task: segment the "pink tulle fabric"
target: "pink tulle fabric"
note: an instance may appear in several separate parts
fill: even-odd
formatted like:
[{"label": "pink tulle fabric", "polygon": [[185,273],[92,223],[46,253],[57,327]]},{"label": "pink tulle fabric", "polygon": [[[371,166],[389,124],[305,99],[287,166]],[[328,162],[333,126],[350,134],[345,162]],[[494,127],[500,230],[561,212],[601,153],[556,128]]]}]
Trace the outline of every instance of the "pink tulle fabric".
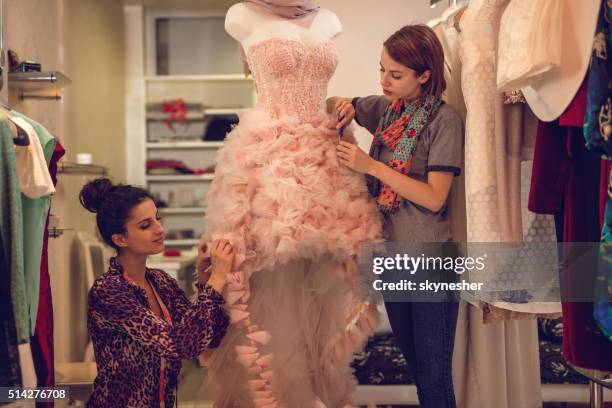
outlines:
[{"label": "pink tulle fabric", "polygon": [[381,242],[381,225],[377,208],[368,195],[363,176],[341,166],[337,161],[335,147],[339,139],[338,133],[327,126],[330,119],[324,111],[327,84],[336,67],[336,53],[332,42],[308,46],[297,40],[274,38],[253,45],[246,56],[254,74],[259,106],[243,116],[218,153],[214,180],[207,198],[206,239],[226,238],[231,241],[237,253],[225,295],[232,326],[221,345],[207,362],[210,375],[218,387],[217,407],[259,407],[312,408],[316,403],[331,407],[345,406],[353,385],[349,365],[353,353],[359,349],[378,323],[375,305],[362,285],[356,261],[364,242]]}]

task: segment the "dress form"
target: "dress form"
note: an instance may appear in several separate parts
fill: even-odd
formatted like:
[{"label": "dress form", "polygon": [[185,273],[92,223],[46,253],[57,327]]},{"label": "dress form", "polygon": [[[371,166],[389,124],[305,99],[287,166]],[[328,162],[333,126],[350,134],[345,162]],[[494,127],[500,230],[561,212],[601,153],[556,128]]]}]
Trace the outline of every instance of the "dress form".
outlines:
[{"label": "dress form", "polygon": [[[238,41],[246,51],[254,44],[272,38],[283,38],[300,40],[306,45],[313,45],[331,39],[342,31],[342,26],[336,14],[329,10],[321,9],[312,17],[306,17],[294,21],[260,10],[256,6],[250,7],[243,3],[237,3],[228,10],[225,21],[225,28],[229,35]],[[310,21],[310,26],[300,25],[297,21]]]},{"label": "dress form", "polygon": [[380,242],[381,227],[377,209],[370,199],[362,177],[340,167],[333,152],[339,134],[328,126],[330,117],[324,110],[327,87],[337,65],[337,52],[330,39],[341,31],[336,14],[320,9],[301,18],[282,17],[249,1],[232,6],[226,17],[226,30],[246,51],[257,95],[257,106],[240,117],[240,124],[229,133],[223,146],[218,152],[215,179],[207,196],[206,241],[223,237],[231,241],[237,253],[224,295],[232,323],[223,341],[207,362],[211,383],[217,388],[216,406],[220,408],[289,407],[293,408],[342,407],[348,403],[354,386],[350,368],[353,353],[359,350],[377,325],[378,315],[366,287],[361,285],[357,261],[361,246],[364,242]]}]

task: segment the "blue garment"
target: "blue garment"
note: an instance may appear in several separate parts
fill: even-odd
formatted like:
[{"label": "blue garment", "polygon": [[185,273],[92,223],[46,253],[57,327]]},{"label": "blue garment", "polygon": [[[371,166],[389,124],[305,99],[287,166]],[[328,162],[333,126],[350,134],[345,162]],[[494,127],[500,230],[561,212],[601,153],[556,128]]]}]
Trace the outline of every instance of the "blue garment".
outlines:
[{"label": "blue garment", "polygon": [[[587,103],[585,121],[583,129],[587,148],[593,153],[607,159],[612,159],[612,110],[610,73],[612,69],[612,62],[610,54],[612,50],[612,30],[610,26],[612,19],[612,8],[609,1],[602,1],[597,26],[589,71]],[[605,335],[612,341],[612,303],[604,299],[612,292],[612,254],[607,252],[612,251],[612,231],[612,184],[609,184],[602,238],[600,265],[596,279],[595,286],[596,297],[599,301],[594,302],[594,315],[596,323]]]},{"label": "blue garment", "polygon": [[587,148],[593,153],[612,160],[612,105],[611,98],[610,77],[612,69],[612,56],[608,55],[612,52],[612,31],[609,26],[612,18],[612,8],[609,1],[602,1],[601,9],[598,20],[588,75],[587,102],[585,121],[583,128]]}]

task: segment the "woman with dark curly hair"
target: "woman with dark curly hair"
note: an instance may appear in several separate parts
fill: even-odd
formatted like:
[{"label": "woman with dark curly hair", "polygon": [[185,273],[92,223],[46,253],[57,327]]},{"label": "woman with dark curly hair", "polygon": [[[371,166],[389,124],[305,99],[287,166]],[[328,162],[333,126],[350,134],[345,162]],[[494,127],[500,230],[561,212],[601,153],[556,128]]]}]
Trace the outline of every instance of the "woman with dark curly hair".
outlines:
[{"label": "woman with dark curly hair", "polygon": [[230,272],[234,254],[232,246],[224,239],[212,243],[210,263],[204,246],[199,248],[197,267],[198,271],[197,296],[195,303],[190,302],[175,280],[163,271],[145,267],[147,257],[164,250],[164,230],[152,197],[146,190],[128,185],[115,185],[109,179],[103,178],[88,182],[80,192],[80,202],[87,210],[96,213],[97,226],[104,241],[118,252],[111,260],[109,270],[95,281],[88,295],[88,329],[93,342],[98,373],[92,395],[87,405],[91,407],[173,407],[182,359],[197,358],[200,353],[219,344],[226,331],[229,320],[223,309],[224,300],[221,294],[225,284],[225,274]]}]

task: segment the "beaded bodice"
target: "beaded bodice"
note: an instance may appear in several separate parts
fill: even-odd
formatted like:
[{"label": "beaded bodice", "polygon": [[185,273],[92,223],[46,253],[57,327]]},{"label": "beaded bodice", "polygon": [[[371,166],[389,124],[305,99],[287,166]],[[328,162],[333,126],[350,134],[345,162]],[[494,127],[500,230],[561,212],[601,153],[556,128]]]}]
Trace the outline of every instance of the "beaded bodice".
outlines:
[{"label": "beaded bodice", "polygon": [[324,110],[328,82],[335,70],[337,63],[337,54],[333,43],[329,41],[311,45],[304,44],[301,40],[284,38],[271,38],[252,45],[247,52],[247,60],[254,79],[258,99],[257,106],[271,116],[276,118],[287,115],[295,115],[305,122]]}]

